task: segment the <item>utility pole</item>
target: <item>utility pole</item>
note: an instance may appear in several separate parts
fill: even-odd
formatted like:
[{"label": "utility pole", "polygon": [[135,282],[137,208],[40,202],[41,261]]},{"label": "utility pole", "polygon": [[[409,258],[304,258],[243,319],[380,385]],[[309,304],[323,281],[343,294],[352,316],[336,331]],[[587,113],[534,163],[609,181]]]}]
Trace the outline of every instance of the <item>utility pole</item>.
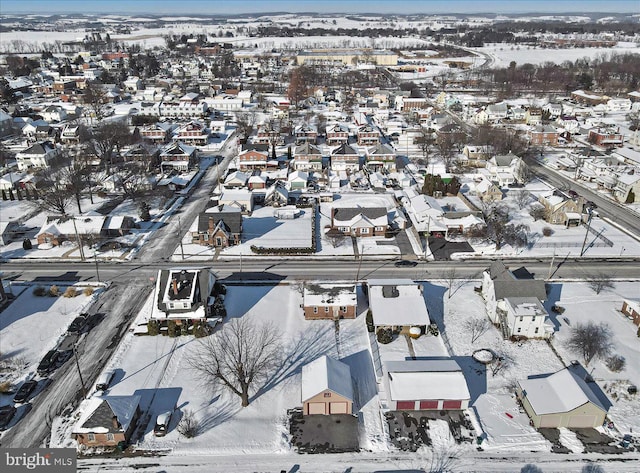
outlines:
[{"label": "utility pole", "polygon": [[181,257],[184,262],[185,256],[184,258],[183,240],[181,232],[181,220],[179,215],[178,218],[178,233],[179,241],[181,252]]},{"label": "utility pole", "polygon": [[554,265],[555,253],[555,248],[554,251],[550,264],[548,275],[547,279],[550,279],[552,275],[553,265]]},{"label": "utility pole", "polygon": [[101,282],[100,279],[99,269],[97,256],[97,252],[98,251],[94,250],[94,257],[96,272],[97,281],[100,283]]},{"label": "utility pole", "polygon": [[581,250],[580,255],[581,256],[583,256],[585,252],[585,247],[589,232],[592,219],[593,215],[593,208],[588,206],[587,210],[588,214],[588,218],[586,231]]},{"label": "utility pole", "polygon": [[76,221],[74,216],[71,217],[73,224],[76,238],[77,242],[78,248],[81,258],[82,261],[85,261],[85,257],[82,242],[77,230]]},{"label": "utility pole", "polygon": [[73,352],[75,360],[78,373],[82,387],[83,391],[83,397],[85,397],[86,399],[87,393],[87,389],[83,379],[82,374],[80,367],[79,360],[77,354],[77,346],[75,343],[73,346]]}]

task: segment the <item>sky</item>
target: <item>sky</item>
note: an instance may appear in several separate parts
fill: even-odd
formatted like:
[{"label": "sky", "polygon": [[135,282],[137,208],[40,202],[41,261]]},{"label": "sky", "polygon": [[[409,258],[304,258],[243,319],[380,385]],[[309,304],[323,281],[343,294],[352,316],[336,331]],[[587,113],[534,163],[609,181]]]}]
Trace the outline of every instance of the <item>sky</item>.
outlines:
[{"label": "sky", "polygon": [[188,15],[189,14],[231,14],[269,12],[371,13],[527,13],[531,12],[540,13],[591,12],[640,13],[640,0],[446,0],[295,0],[152,0],[0,0],[0,13],[143,13]]}]

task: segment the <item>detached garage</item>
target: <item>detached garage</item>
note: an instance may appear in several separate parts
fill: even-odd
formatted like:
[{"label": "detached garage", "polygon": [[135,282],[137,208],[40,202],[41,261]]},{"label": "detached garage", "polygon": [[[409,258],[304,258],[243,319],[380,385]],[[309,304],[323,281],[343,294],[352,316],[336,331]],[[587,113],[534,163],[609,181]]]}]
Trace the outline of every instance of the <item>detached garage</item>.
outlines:
[{"label": "detached garage", "polygon": [[323,356],[302,367],[302,391],[303,415],[310,415],[352,414],[353,402],[353,390],[350,369],[348,365],[327,356]]},{"label": "detached garage", "polygon": [[577,363],[555,373],[533,376],[518,382],[516,393],[535,428],[595,428],[603,424],[611,403],[596,383],[589,376],[585,369]]},{"label": "detached garage", "polygon": [[387,396],[387,407],[391,410],[463,410],[468,408],[470,395],[466,381],[459,364],[454,359],[425,359],[421,360],[389,361],[384,364],[384,375],[383,380]]}]

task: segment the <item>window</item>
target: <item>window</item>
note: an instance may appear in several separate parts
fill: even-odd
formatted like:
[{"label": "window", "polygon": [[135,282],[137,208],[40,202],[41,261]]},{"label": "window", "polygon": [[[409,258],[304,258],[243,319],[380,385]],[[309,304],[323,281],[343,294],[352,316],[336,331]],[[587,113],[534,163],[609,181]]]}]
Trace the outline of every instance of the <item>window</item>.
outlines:
[{"label": "window", "polygon": [[313,313],[316,314],[318,313],[318,308],[319,307],[315,306],[313,308]]},{"label": "window", "polygon": [[329,307],[327,306],[326,305],[324,309],[325,313],[328,313],[329,311]]},{"label": "window", "polygon": [[517,333],[521,333],[521,329],[520,326],[517,330]]},{"label": "window", "polygon": [[341,312],[346,313],[347,311],[347,307],[345,306],[341,306],[340,308]]},{"label": "window", "polygon": [[331,392],[325,392],[324,395],[325,398],[331,397]]},{"label": "window", "polygon": [[536,316],[533,316],[532,318],[532,322],[535,322],[536,318]]},{"label": "window", "polygon": [[87,436],[89,442],[94,442],[95,440],[95,434],[91,433],[88,433]]},{"label": "window", "polygon": [[524,317],[522,316],[520,316],[520,322],[523,322]]},{"label": "window", "polygon": [[360,234],[368,234],[369,232],[369,228],[361,228],[360,232],[362,233]]},{"label": "window", "polygon": [[536,327],[535,329],[535,333],[536,335],[539,331],[539,327]]},{"label": "window", "polygon": [[115,438],[113,433],[107,433],[107,441],[114,441]]}]

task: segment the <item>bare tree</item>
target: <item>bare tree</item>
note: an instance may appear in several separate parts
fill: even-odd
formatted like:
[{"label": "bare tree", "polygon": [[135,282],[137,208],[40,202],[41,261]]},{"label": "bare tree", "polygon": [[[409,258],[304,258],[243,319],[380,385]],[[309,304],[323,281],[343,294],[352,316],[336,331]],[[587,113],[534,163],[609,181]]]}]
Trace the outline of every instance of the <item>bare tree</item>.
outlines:
[{"label": "bare tree", "polygon": [[453,267],[445,271],[444,275],[448,290],[448,298],[451,298],[452,294],[454,290],[454,284],[456,280],[457,273],[455,267]]},{"label": "bare tree", "polygon": [[429,153],[430,147],[434,142],[433,135],[433,130],[429,128],[420,127],[420,134],[417,138],[417,142],[422,152],[422,158],[425,162],[423,164],[426,168],[429,164],[430,157]]},{"label": "bare tree", "polygon": [[488,319],[484,318],[474,318],[472,319],[468,319],[464,324],[464,328],[468,331],[470,335],[471,343],[474,343],[476,341],[490,329],[491,325]]},{"label": "bare tree", "polygon": [[447,133],[443,133],[437,137],[436,142],[436,147],[445,167],[445,172],[448,174],[455,165],[456,161],[456,151],[454,139],[452,134]]},{"label": "bare tree", "polygon": [[501,371],[508,371],[512,367],[514,363],[514,359],[509,354],[502,350],[494,350],[495,357],[493,362],[489,365],[491,372],[494,377]]},{"label": "bare tree", "polygon": [[615,288],[615,284],[613,281],[611,276],[603,273],[598,274],[587,277],[587,281],[589,286],[596,294],[600,294],[603,290],[611,289]]},{"label": "bare tree", "polygon": [[241,404],[244,408],[249,405],[250,392],[257,385],[267,380],[269,375],[275,370],[282,350],[281,338],[275,325],[265,323],[257,324],[250,322],[245,316],[233,320],[212,336],[202,340],[194,355],[189,361],[191,367],[203,376],[205,382],[211,385],[220,384],[241,398]]},{"label": "bare tree", "polygon": [[326,239],[330,242],[333,248],[336,248],[342,244],[346,240],[346,235],[341,231],[334,228],[328,230],[325,234]]},{"label": "bare tree", "polygon": [[613,348],[612,338],[614,334],[608,324],[604,323],[598,324],[592,321],[584,323],[579,323],[573,327],[570,335],[566,343],[569,350],[582,356],[586,366],[595,358],[603,358],[610,354]]},{"label": "bare tree", "polygon": [[241,142],[246,143],[256,123],[256,114],[252,112],[239,112],[235,114],[235,118],[237,129],[241,136]]},{"label": "bare tree", "polygon": [[135,200],[141,196],[146,184],[145,164],[140,162],[128,162],[117,167],[112,175],[116,176],[119,180],[125,197]]},{"label": "bare tree", "polygon": [[461,451],[460,447],[454,444],[446,444],[433,448],[431,460],[429,465],[423,470],[429,473],[453,473],[460,459]]},{"label": "bare tree", "polygon": [[61,169],[47,168],[39,172],[40,181],[38,184],[37,193],[38,199],[32,202],[41,210],[63,216],[67,215],[67,207],[75,195],[69,191],[66,183],[63,178]]},{"label": "bare tree", "polygon": [[108,102],[108,98],[105,90],[99,85],[91,82],[87,82],[83,94],[83,101],[90,109],[94,118],[98,121],[101,121],[106,115],[106,109]]},{"label": "bare tree", "polygon": [[524,224],[520,224],[508,223],[510,219],[508,207],[502,205],[492,205],[483,211],[486,225],[475,225],[471,227],[468,233],[470,237],[487,239],[495,243],[495,249],[500,250],[505,243],[517,247],[525,246],[528,242],[528,237],[529,227]]},{"label": "bare tree", "polygon": [[529,191],[525,190],[521,190],[521,191],[516,192],[514,198],[515,203],[517,204],[519,209],[524,209],[527,205],[531,198],[531,195]]},{"label": "bare tree", "polygon": [[540,204],[536,204],[531,207],[529,214],[534,220],[535,221],[542,219],[544,219],[546,214],[545,207]]},{"label": "bare tree", "polygon": [[123,146],[129,143],[131,138],[128,126],[124,122],[115,120],[102,122],[95,127],[92,131],[84,135],[81,139],[84,140],[91,152],[100,159],[101,163],[105,168],[107,172],[114,163],[113,161],[117,151]]}]

